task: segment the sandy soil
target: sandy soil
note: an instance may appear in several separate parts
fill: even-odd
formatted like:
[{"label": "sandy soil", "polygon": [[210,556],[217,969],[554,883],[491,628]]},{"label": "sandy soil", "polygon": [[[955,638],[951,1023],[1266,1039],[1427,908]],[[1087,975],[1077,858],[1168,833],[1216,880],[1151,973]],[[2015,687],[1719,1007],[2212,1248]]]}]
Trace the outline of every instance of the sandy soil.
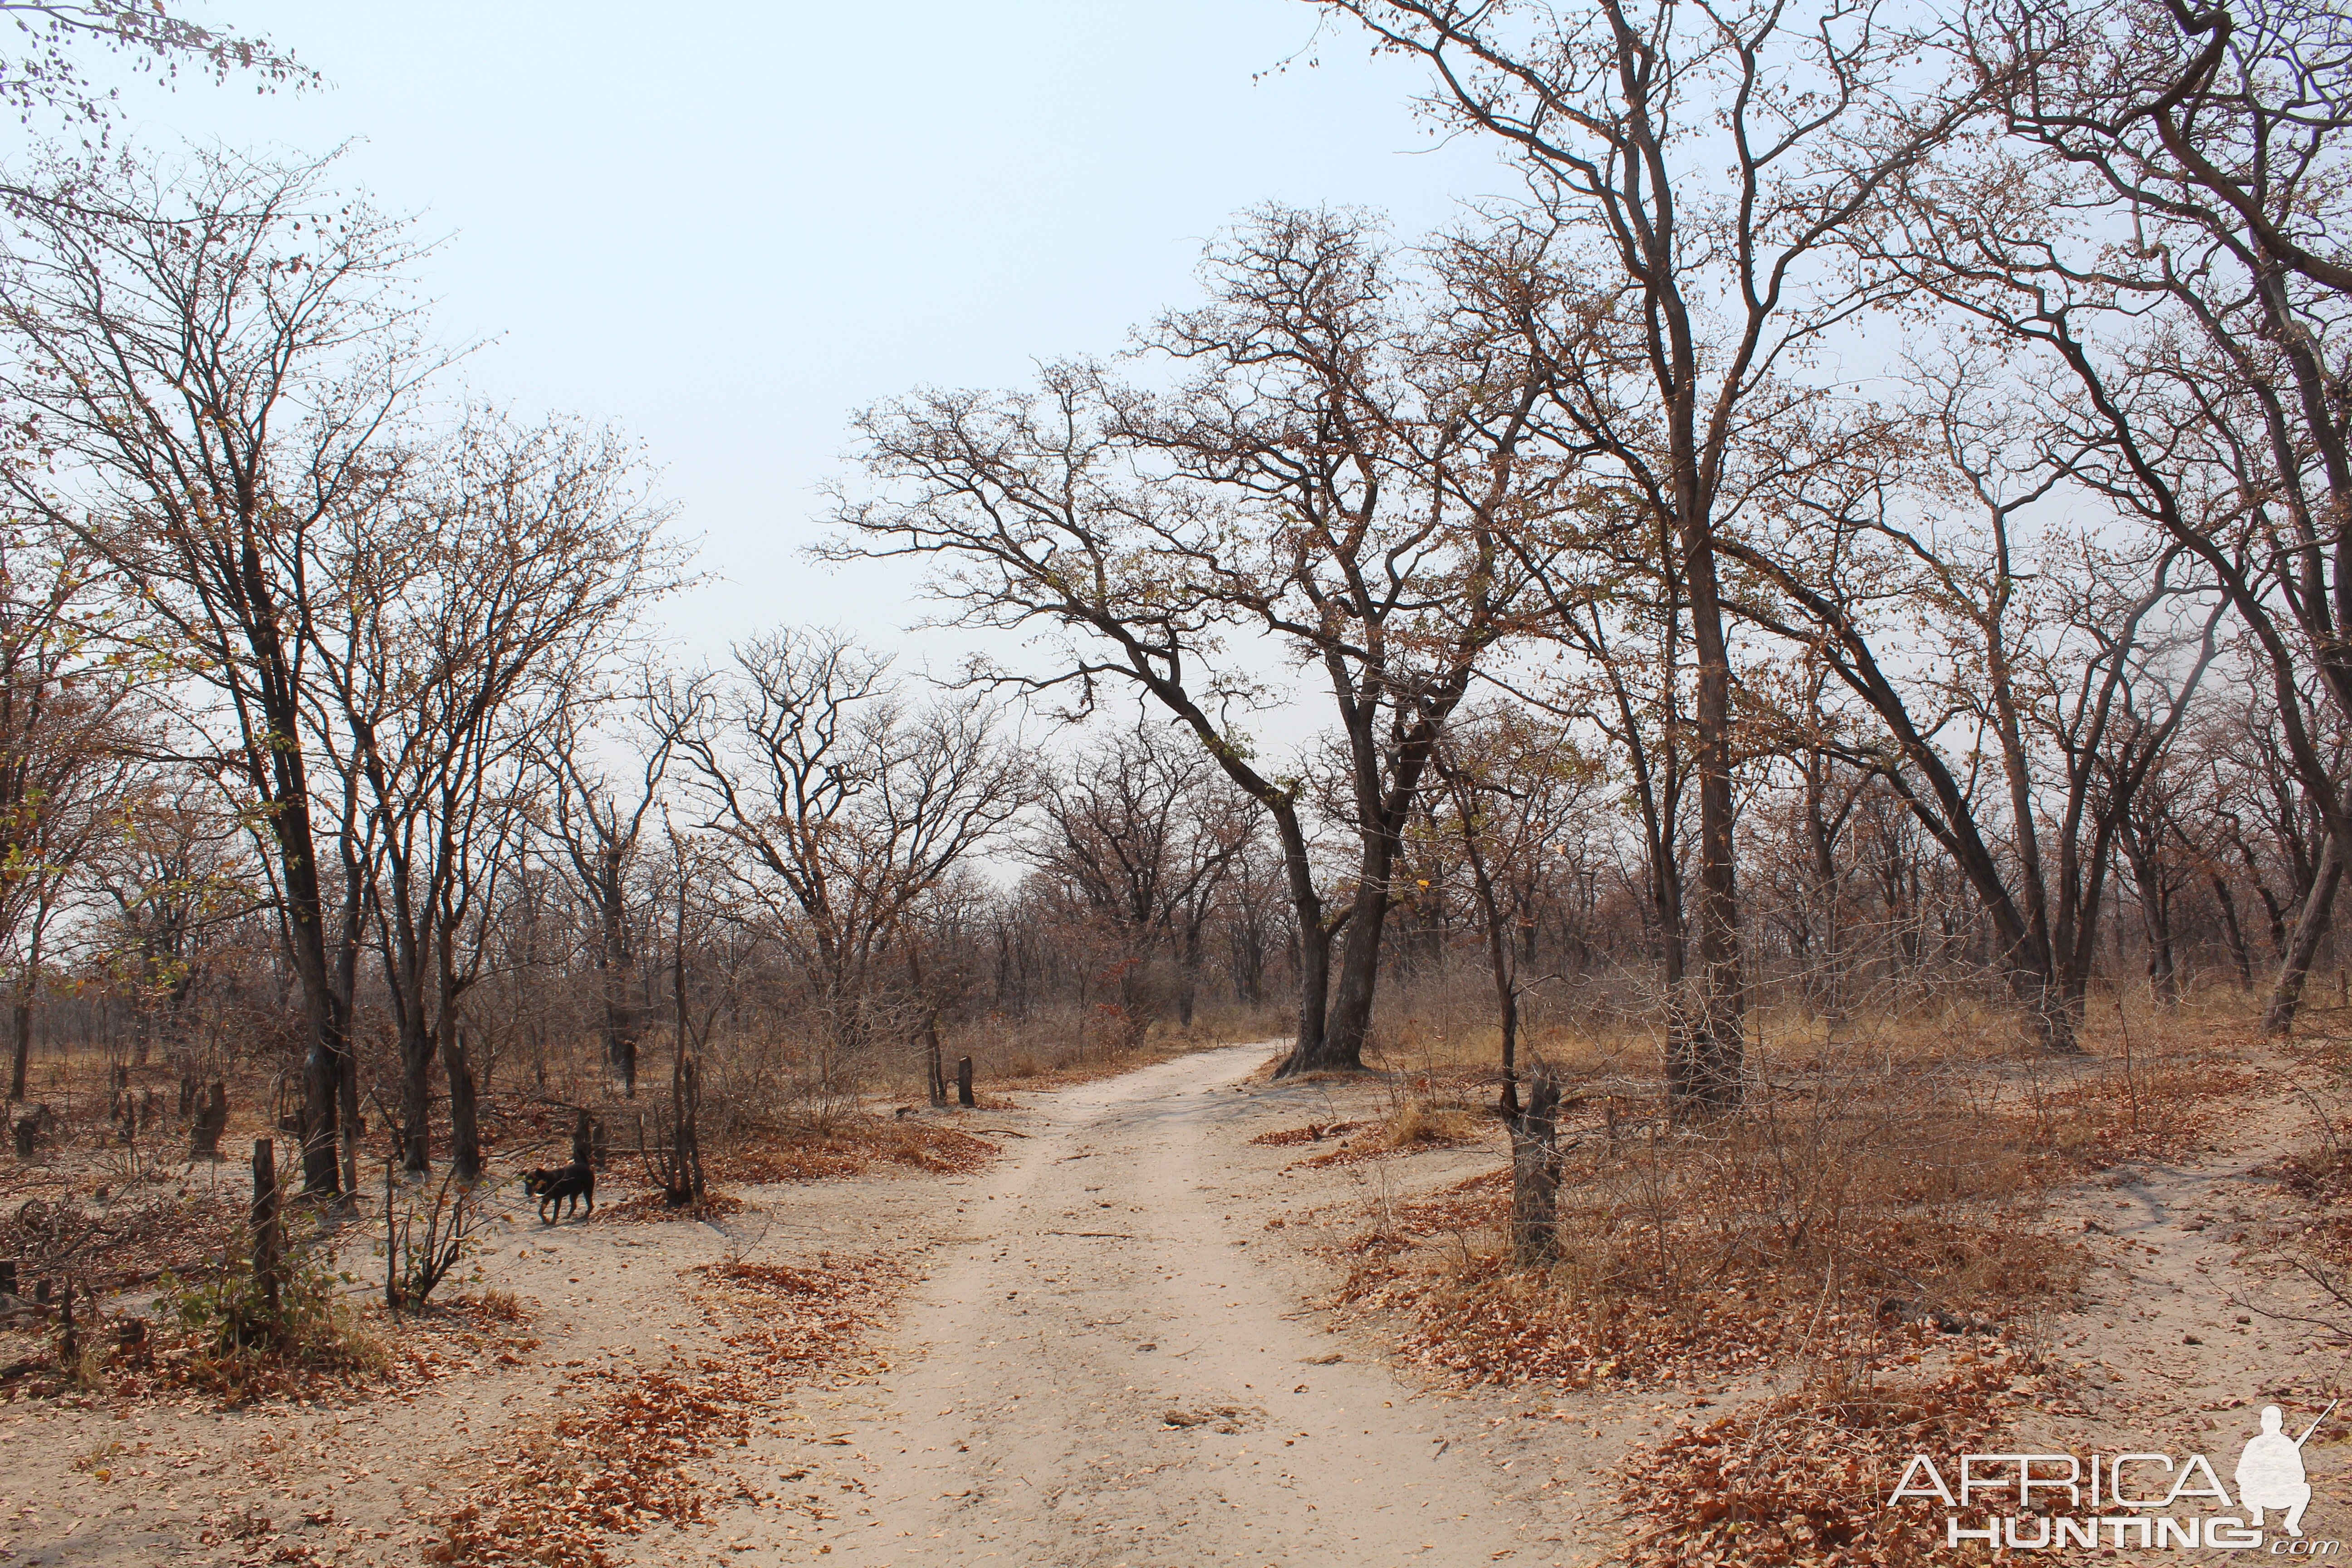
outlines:
[{"label": "sandy soil", "polygon": [[[717,1461],[726,1501],[703,1524],[610,1542],[620,1562],[1086,1564],[1605,1563],[1627,1534],[1611,1504],[1612,1466],[1677,1423],[1710,1419],[1744,1394],[1738,1387],[1561,1394],[1438,1387],[1391,1362],[1376,1328],[1324,1309],[1339,1277],[1333,1245],[1364,1230],[1383,1205],[1497,1165],[1501,1140],[1362,1163],[1307,1166],[1322,1147],[1252,1145],[1255,1133],[1386,1110],[1378,1081],[1268,1083],[1265,1044],[1204,1052],[958,1118],[1006,1152],[972,1176],[901,1174],[748,1189],[754,1208],[717,1224],[596,1222],[543,1227],[520,1205],[501,1223],[481,1280],[537,1303],[526,1350],[452,1347],[437,1380],[338,1406],[18,1403],[0,1406],[0,1563],[416,1563],[440,1516],[504,1454],[620,1370],[692,1365],[717,1348],[719,1325],[694,1299],[695,1269],[732,1256],[806,1268],[824,1257],[883,1252],[910,1265],[915,1279],[862,1364],[779,1382],[742,1442]],[[2060,1197],[2050,1223],[2082,1234],[2101,1258],[2081,1310],[2049,1323],[2050,1349],[2092,1370],[2083,1419],[2028,1423],[2078,1451],[2178,1435],[2229,1456],[2266,1390],[2320,1385],[2342,1372],[2342,1346],[2236,1308],[2232,1298],[2285,1301],[2231,1261],[2280,1205],[2259,1165],[2305,1131],[2295,1115],[2250,1105],[2229,1145],[2200,1163],[2129,1167]],[[2322,1534],[2352,1533],[2339,1449],[2314,1448]]]},{"label": "sandy soil", "polygon": [[1559,1560],[1569,1498],[1545,1487],[1562,1456],[1559,1427],[1500,1400],[1449,1397],[1403,1381],[1302,1305],[1301,1258],[1264,1222],[1293,1196],[1279,1172],[1299,1151],[1246,1147],[1249,1133],[1331,1114],[1328,1095],[1314,1085],[1235,1088],[1265,1060],[1265,1047],[1239,1047],[1183,1059],[1057,1095],[1013,1158],[958,1190],[960,1229],[934,1245],[898,1337],[908,1363],[828,1413],[856,1451],[868,1495],[814,1539],[863,1563],[1153,1564]]},{"label": "sandy soil", "polygon": [[[2315,1107],[2285,1092],[2308,1071],[2266,1045],[2243,1058],[2259,1071],[2254,1089],[2221,1103],[2214,1145],[2196,1159],[2125,1163],[2054,1198],[2049,1224],[2064,1235],[2079,1234],[2096,1262],[2074,1309],[2049,1321],[2047,1353],[2083,1374],[2082,1418],[2023,1422],[2022,1432],[2082,1452],[2137,1447],[2207,1454],[2226,1478],[2266,1402],[2282,1401],[2295,1431],[2315,1416],[2347,1378],[2347,1342],[2305,1318],[2343,1319],[2343,1310],[2290,1271],[2249,1265],[2249,1253],[2290,1234],[2305,1211],[2281,1193],[2274,1163],[2284,1154],[2314,1146],[2324,1131]],[[2308,1523],[2315,1537],[2352,1538],[2352,1425],[2340,1406],[2305,1453],[2315,1497]]]}]

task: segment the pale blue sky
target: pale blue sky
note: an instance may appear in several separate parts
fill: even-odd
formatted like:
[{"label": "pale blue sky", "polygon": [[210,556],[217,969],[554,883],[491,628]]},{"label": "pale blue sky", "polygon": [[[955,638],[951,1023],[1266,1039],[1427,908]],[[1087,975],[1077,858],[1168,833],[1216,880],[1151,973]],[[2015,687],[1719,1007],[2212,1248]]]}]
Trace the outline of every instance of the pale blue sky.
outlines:
[{"label": "pale blue sky", "polygon": [[[781,621],[844,624],[881,643],[920,613],[904,569],[830,573],[798,555],[817,532],[818,483],[840,470],[850,410],[917,384],[996,384],[1023,379],[1034,358],[1115,352],[1129,326],[1189,296],[1199,244],[1240,209],[1266,199],[1375,206],[1410,233],[1447,221],[1457,200],[1514,186],[1486,144],[1436,145],[1408,107],[1419,76],[1333,33],[1286,73],[1260,78],[1315,38],[1316,14],[1298,0],[875,0],[669,7],[572,3],[323,5],[289,0],[196,0],[199,20],[267,34],[325,74],[325,88],[257,98],[248,85],[125,88],[126,123],[148,145],[191,137],[316,153],[350,141],[347,178],[449,240],[423,278],[446,339],[486,341],[466,377],[488,398],[618,421],[646,441],[715,581],[665,616],[695,653]],[[910,651],[950,654],[935,637]]]}]

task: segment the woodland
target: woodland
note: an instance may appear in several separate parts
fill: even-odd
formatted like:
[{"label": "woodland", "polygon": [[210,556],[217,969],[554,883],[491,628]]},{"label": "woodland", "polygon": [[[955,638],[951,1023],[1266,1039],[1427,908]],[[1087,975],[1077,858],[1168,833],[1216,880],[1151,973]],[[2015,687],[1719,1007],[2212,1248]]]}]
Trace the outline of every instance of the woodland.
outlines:
[{"label": "woodland", "polygon": [[[2342,1349],[2352,1315],[2336,1129],[2352,953],[2335,922],[2352,827],[2352,20],[2305,0],[1318,1],[1316,44],[1412,62],[1432,130],[1501,147],[1519,185],[1423,234],[1351,207],[1247,206],[1202,251],[1197,285],[1107,357],[1042,357],[1020,385],[914,388],[858,413],[814,562],[902,573],[908,621],[970,631],[966,663],[931,668],[824,625],[782,624],[698,662],[665,637],[662,609],[707,574],[643,445],[593,417],[523,414],[469,387],[423,300],[433,245],[343,183],[337,158],[122,143],[89,61],[134,61],[187,91],[316,89],[297,39],[236,38],[161,5],[5,1],[0,92],[32,130],[0,174],[0,942],[12,1168],[0,1205],[9,1402],[202,1397],[245,1408],[398,1376],[413,1334],[554,1334],[487,1274],[525,1167],[591,1170],[639,1225],[700,1224],[719,1278],[863,1346],[904,1282],[895,1247],[842,1270],[750,1261],[770,1188],[962,1179],[1045,1134],[1036,1106],[1213,1047],[1265,1041],[1253,1090],[1331,1108],[1255,1142],[1464,1163],[1368,1202],[1323,1253],[1326,1297],[1433,1378],[1586,1392],[1645,1379],[1738,1407],[1635,1458],[1617,1552],[1654,1562],[1915,1561],[1861,1480],[1790,1482],[1816,1430],[1875,1456],[2020,1408],[2084,1415],[2063,1319],[2095,1296],[2069,1194],[2224,1149],[2223,1126],[2271,1126],[2263,1214],[2242,1215],[2248,1327]],[[576,1541],[550,1515],[436,1513],[432,1561],[638,1561],[642,1521],[701,1519],[676,1494]]]}]

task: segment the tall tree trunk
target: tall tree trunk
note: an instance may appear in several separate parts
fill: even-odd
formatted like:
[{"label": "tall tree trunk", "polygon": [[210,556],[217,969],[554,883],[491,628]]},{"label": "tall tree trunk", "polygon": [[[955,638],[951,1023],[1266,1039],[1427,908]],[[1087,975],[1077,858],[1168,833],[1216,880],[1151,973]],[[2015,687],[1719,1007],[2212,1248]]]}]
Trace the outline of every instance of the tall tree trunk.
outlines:
[{"label": "tall tree trunk", "polygon": [[1843,1023],[1846,991],[1841,936],[1841,879],[1836,858],[1835,832],[1830,823],[1827,809],[1827,762],[1818,752],[1808,758],[1805,790],[1807,822],[1812,858],[1811,876],[1812,912],[1819,921],[1817,960],[1820,971],[1813,988],[1823,1018],[1832,1026]]},{"label": "tall tree trunk", "polygon": [[599,902],[602,906],[602,978],[604,1042],[608,1069],[620,1079],[625,1098],[634,1098],[636,1082],[638,1047],[636,1021],[628,995],[629,972],[632,966],[628,947],[625,895],[617,851],[606,851],[600,868]]},{"label": "tall tree trunk", "polygon": [[910,988],[920,1020],[928,1099],[933,1109],[944,1109],[949,1101],[942,1046],[937,1026],[937,1009],[932,1006],[923,983],[917,949],[910,941],[908,954]]},{"label": "tall tree trunk", "polygon": [[1685,525],[1684,548],[1698,674],[1696,698],[1694,765],[1698,776],[1700,826],[1696,931],[1696,973],[1686,975],[1674,1011],[1684,1047],[1669,1056],[1669,1102],[1680,1108],[1717,1110],[1737,1107],[1744,1097],[1744,987],[1741,975],[1736,882],[1736,816],[1731,774],[1731,695],[1727,649],[1717,597],[1713,542],[1705,522]]},{"label": "tall tree trunk", "polygon": [[[1371,705],[1360,705],[1349,723],[1357,727],[1352,738],[1360,770],[1356,826],[1360,846],[1355,895],[1349,910],[1337,990],[1332,994],[1318,1048],[1310,1055],[1302,1041],[1277,1076],[1315,1069],[1360,1069],[1362,1051],[1370,1033],[1381,952],[1381,942],[1403,826],[1418,796],[1421,777],[1441,737],[1443,725],[1466,683],[1466,673],[1448,697],[1426,704],[1415,726],[1416,733],[1397,750],[1384,793],[1379,793],[1376,742],[1363,729],[1376,715]],[[1337,686],[1341,685],[1336,657],[1327,656]],[[1298,857],[1304,865],[1306,848],[1301,837]]]},{"label": "tall tree trunk", "polygon": [[28,994],[20,988],[12,1011],[14,1040],[9,1097],[10,1102],[22,1102],[27,1098],[30,1034],[32,1012]]},{"label": "tall tree trunk", "polygon": [[2152,994],[2158,1004],[2168,1009],[2177,1007],[2179,1001],[2179,980],[2168,896],[2158,883],[2153,880],[2143,891],[2143,910],[2150,947],[2147,963]]},{"label": "tall tree trunk", "polygon": [[1362,1050],[1370,1036],[1381,956],[1381,937],[1389,903],[1384,879],[1378,891],[1360,884],[1340,952],[1338,980],[1331,997],[1325,1039],[1318,1066],[1328,1069],[1352,1070],[1362,1067]]},{"label": "tall tree trunk", "polygon": [[1327,924],[1321,899],[1315,888],[1307,843],[1292,805],[1272,811],[1282,847],[1294,921],[1293,938],[1299,1000],[1297,1027],[1293,1047],[1278,1072],[1282,1076],[1331,1066],[1325,1030],[1330,995],[1331,931]]},{"label": "tall tree trunk", "polygon": [[[428,1009],[428,986],[437,983],[432,958],[432,926],[417,919],[412,864],[397,843],[387,849],[383,881],[391,890],[379,911],[380,942],[389,1004],[395,1021],[400,1070],[400,1161],[404,1173],[419,1176],[429,1170],[430,1077],[436,1048],[432,1015]],[[449,1022],[446,993],[436,991],[430,994],[442,1003],[441,1023],[445,1034]]]},{"label": "tall tree trunk", "polygon": [[482,1172],[477,1083],[457,1006],[461,992],[453,963],[457,927],[445,916],[435,922],[435,943],[438,959],[438,1005],[436,1022],[442,1052],[442,1062],[450,1094],[451,1167],[453,1175],[462,1183],[478,1181]]},{"label": "tall tree trunk", "polygon": [[1206,916],[1188,921],[1179,953],[1180,969],[1178,1016],[1179,1026],[1189,1031],[1195,1016],[1199,980],[1202,962],[1202,937]]},{"label": "tall tree trunk", "polygon": [[698,1084],[696,1066],[689,1055],[691,1034],[685,973],[686,896],[684,878],[680,877],[676,910],[676,960],[673,971],[676,1039],[673,1061],[672,1095],[672,1160],[667,1201],[675,1205],[692,1205],[698,1214],[706,1197],[698,1145]]},{"label": "tall tree trunk", "polygon": [[[268,825],[279,848],[287,941],[304,1000],[308,1037],[303,1067],[302,1162],[304,1193],[318,1196],[337,1196],[341,1189],[339,1151],[340,1091],[343,1075],[351,1069],[347,1008],[332,985],[308,795],[308,782],[298,743],[289,739],[272,763],[279,777]],[[289,737],[299,732],[289,702],[285,722],[272,725],[273,733]]]},{"label": "tall tree trunk", "polygon": [[461,1026],[446,1015],[441,1026],[443,1067],[449,1087],[453,1175],[462,1182],[477,1181],[482,1173],[477,1085]]},{"label": "tall tree trunk", "polygon": [[2329,927],[2333,903],[2343,876],[2344,854],[2338,837],[2329,834],[2316,878],[2299,911],[2265,1011],[2263,1027],[2266,1034],[2282,1037],[2291,1030],[2312,961]]},{"label": "tall tree trunk", "polygon": [[414,996],[400,1021],[399,1040],[402,1071],[402,1125],[400,1131],[402,1169],[407,1173],[420,1174],[429,1170],[429,1081],[436,1044],[427,1027],[420,996]]},{"label": "tall tree trunk", "polygon": [[2210,879],[2222,920],[2225,938],[2242,993],[2252,994],[2253,984],[2250,955],[2232,892],[2226,878],[2217,873],[2211,873]]}]

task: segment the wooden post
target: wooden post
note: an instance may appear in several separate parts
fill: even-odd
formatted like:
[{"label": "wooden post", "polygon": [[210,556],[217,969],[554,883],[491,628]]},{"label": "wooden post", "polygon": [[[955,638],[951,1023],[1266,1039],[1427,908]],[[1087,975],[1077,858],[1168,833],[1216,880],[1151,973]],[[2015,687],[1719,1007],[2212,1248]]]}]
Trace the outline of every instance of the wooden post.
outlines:
[{"label": "wooden post", "polygon": [[957,1086],[958,1104],[961,1107],[972,1109],[976,1104],[973,1084],[973,1064],[971,1057],[965,1056],[959,1058],[957,1073]]},{"label": "wooden post", "polygon": [[279,1194],[274,1159],[274,1141],[257,1138],[253,1152],[254,1194],[251,1216],[253,1273],[263,1292],[268,1310],[273,1323],[279,1315],[281,1271]]},{"label": "wooden post", "polygon": [[73,1371],[79,1359],[79,1339],[74,1312],[74,1287],[69,1279],[65,1281],[60,1309],[61,1327],[59,1352],[61,1368],[69,1373]]}]

